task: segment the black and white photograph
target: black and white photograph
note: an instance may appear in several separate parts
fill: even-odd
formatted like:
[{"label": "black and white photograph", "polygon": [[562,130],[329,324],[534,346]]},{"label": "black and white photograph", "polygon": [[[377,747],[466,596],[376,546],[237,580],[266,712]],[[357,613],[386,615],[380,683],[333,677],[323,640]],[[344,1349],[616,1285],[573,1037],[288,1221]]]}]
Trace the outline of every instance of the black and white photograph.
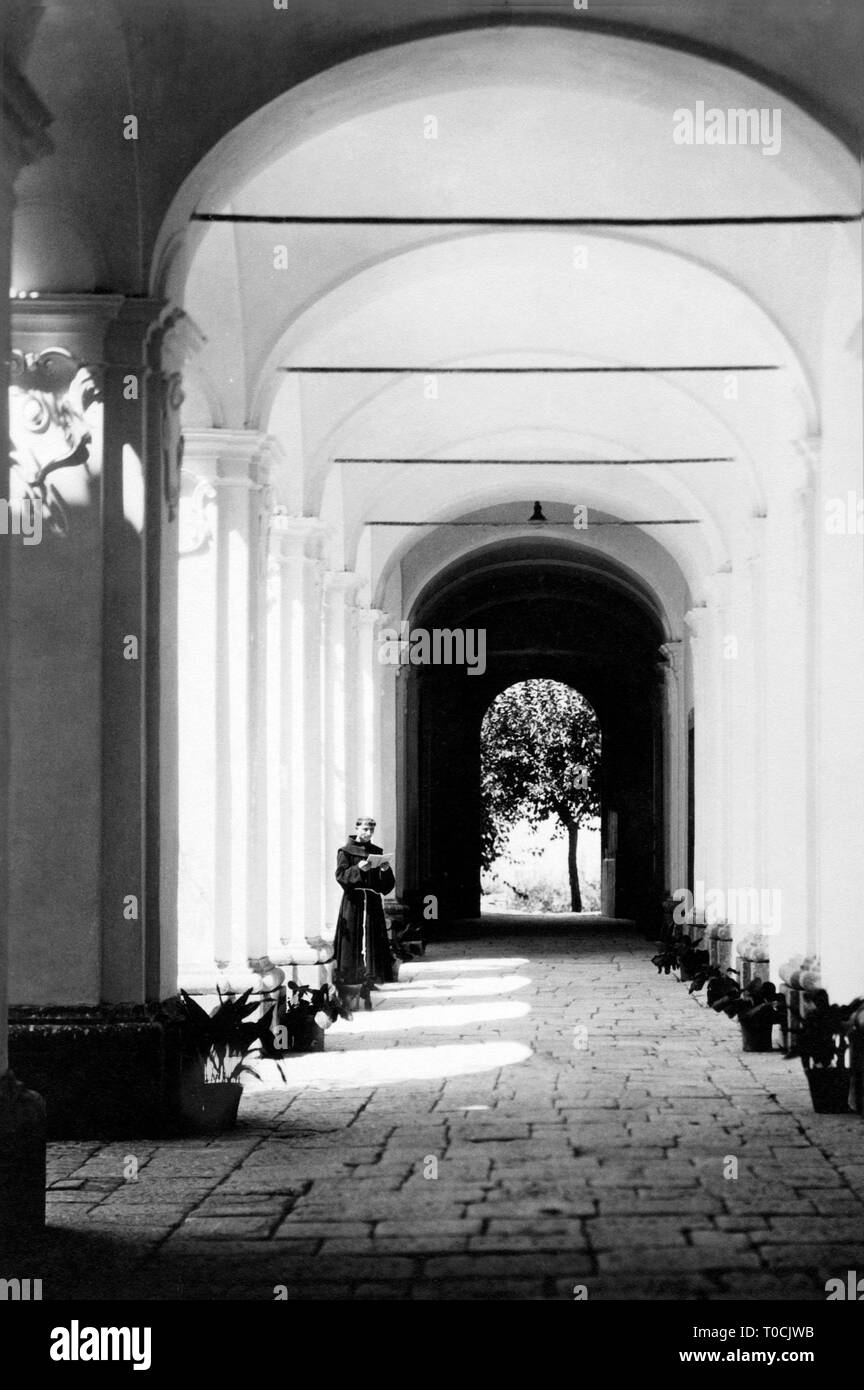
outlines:
[{"label": "black and white photograph", "polygon": [[21,1333],[48,1378],[88,1373],[88,1362],[167,1375],[169,1324],[196,1342],[189,1368],[228,1370],[211,1304],[229,1304],[224,1333],[255,1375],[302,1330],[282,1303],[333,1303],[566,1303],[568,1335],[589,1354],[617,1344],[647,1371],[694,1362],[828,1367],[842,1331],[863,1326],[827,1303],[864,1302],[864,378],[862,363],[862,173],[864,4],[858,0],[5,0],[0,11],[0,430],[7,439],[0,490],[0,1335]]}]

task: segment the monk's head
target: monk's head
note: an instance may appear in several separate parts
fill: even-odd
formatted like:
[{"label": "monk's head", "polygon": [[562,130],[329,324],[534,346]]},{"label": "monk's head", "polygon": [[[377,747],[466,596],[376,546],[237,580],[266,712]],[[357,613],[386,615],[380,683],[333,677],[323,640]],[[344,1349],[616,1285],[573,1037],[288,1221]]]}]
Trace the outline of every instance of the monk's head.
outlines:
[{"label": "monk's head", "polygon": [[361,817],[357,819],[355,826],[355,838],[359,841],[366,843],[372,840],[376,825],[375,819],[368,817]]}]

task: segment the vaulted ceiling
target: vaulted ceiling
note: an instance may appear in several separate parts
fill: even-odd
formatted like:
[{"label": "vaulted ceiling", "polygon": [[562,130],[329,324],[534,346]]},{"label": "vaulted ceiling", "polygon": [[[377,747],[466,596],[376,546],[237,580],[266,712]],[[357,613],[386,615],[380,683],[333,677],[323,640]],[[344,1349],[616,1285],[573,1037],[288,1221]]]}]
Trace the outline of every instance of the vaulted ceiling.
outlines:
[{"label": "vaulted ceiling", "polygon": [[[19,186],[19,242],[63,238],[66,283],[43,287],[145,291],[159,227],[180,185],[214,145],[250,115],[298,83],[356,54],[458,26],[547,24],[665,41],[730,63],[795,99],[856,151],[864,124],[861,2],[853,0],[633,0],[626,5],[590,0],[585,10],[563,1],[543,5],[494,0],[287,0],[285,9],[265,0],[4,0],[5,44],[53,115],[54,155],[24,173]],[[138,140],[123,139],[124,117],[137,116]]]}]

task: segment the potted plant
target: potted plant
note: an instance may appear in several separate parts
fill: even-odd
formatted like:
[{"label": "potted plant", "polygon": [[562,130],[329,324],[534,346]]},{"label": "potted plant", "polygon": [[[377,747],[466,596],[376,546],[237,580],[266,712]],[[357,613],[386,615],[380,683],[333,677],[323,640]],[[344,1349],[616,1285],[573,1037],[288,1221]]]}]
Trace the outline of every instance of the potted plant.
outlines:
[{"label": "potted plant", "polygon": [[847,1027],[849,1042],[850,1088],[849,1103],[858,1113],[864,1115],[864,1002],[859,1006],[853,1006],[849,1016]]},{"label": "potted plant", "polygon": [[709,964],[708,951],[695,948],[691,938],[685,935],[671,942],[660,942],[661,950],[652,957],[652,963],[657,967],[658,973],[669,973],[676,968],[680,980],[684,982],[692,980],[698,973],[706,969]]},{"label": "potted plant", "polygon": [[743,1051],[761,1052],[773,1050],[773,1028],[782,1022],[785,1015],[785,1001],[771,981],[762,981],[757,975],[740,993],[736,1015],[741,1029]]},{"label": "potted plant", "polygon": [[783,1021],[785,1014],[785,1001],[770,981],[763,981],[757,977],[742,989],[735,978],[736,972],[729,970],[722,974],[718,971],[709,980],[708,1004],[717,1011],[737,1020],[741,1028],[743,1051],[773,1051],[773,1027]]},{"label": "potted plant", "polygon": [[721,1011],[724,1002],[740,995],[737,973],[729,968],[724,971],[717,965],[709,965],[696,972],[690,986],[689,994],[697,993],[707,984],[706,999],[707,1005],[716,1011]]},{"label": "potted plant", "polygon": [[679,941],[678,970],[679,979],[683,982],[692,981],[699,972],[706,970],[710,963],[708,950],[697,947],[689,936],[684,936]]},{"label": "potted plant", "polygon": [[263,1053],[262,1040],[269,1028],[272,1008],[254,1023],[245,1021],[261,1006],[258,998],[250,1000],[251,988],[239,996],[225,995],[217,988],[219,1004],[209,1013],[184,990],[162,1006],[163,1020],[176,1028],[178,1037],[178,1071],[173,1099],[183,1130],[196,1133],[213,1133],[235,1127],[242,1092],[242,1077],[246,1074],[258,1075],[247,1060],[254,1052]]},{"label": "potted plant", "polygon": [[662,947],[652,958],[652,963],[656,966],[658,973],[670,974],[672,970],[677,968],[679,959],[678,945],[676,941],[667,941],[658,943]]},{"label": "potted plant", "polygon": [[826,991],[820,988],[805,993],[805,1008],[798,1032],[797,1045],[808,1082],[814,1109],[818,1113],[844,1114],[851,1111],[850,1094],[854,1097],[851,1071],[847,1064],[850,1030],[857,1027],[857,1021],[864,1008],[864,1000],[858,999],[847,1005],[831,1005]]},{"label": "potted plant", "polygon": [[267,1016],[267,1024],[260,1036],[262,1055],[269,1058],[277,1058],[293,1053],[324,1051],[324,1033],[338,1017],[351,1019],[351,1012],[347,1004],[333,987],[326,985],[316,988],[290,981],[276,990],[276,999]]}]

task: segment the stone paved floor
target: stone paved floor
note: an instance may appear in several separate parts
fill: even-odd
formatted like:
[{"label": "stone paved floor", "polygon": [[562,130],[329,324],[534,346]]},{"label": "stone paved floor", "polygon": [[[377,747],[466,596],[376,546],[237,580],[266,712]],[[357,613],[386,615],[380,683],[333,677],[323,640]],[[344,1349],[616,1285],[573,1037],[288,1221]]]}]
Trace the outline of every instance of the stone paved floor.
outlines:
[{"label": "stone paved floor", "polygon": [[424,961],[403,969],[398,983],[375,996],[376,1010],[329,1030],[325,1054],[295,1059],[288,1083],[246,1091],[236,1133],[210,1141],[53,1144],[49,1155],[51,1255],[44,1297],[272,1299],[277,1285],[294,1298],[449,1299],[573,1299],[575,1285],[585,1285],[590,1299],[825,1299],[824,1280],[864,1266],[864,1130],[861,1118],[814,1115],[800,1064],[773,1055],[743,1054],[736,1025],[707,1010],[674,979],[655,974],[645,939],[599,921],[523,918],[517,935],[511,919],[486,919],[462,940],[432,944]]}]

